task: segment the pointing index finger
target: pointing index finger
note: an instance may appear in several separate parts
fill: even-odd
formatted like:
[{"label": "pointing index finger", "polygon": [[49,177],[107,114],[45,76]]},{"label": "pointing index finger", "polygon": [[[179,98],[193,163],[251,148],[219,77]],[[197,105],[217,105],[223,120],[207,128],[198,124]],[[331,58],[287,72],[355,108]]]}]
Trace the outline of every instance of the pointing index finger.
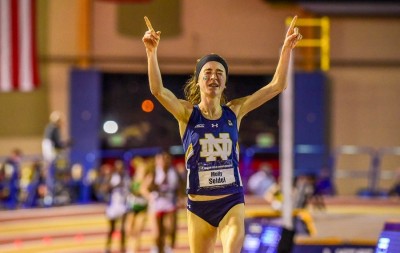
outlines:
[{"label": "pointing index finger", "polygon": [[148,20],[147,16],[144,16],[144,19],[147,27],[150,31],[154,31],[154,30],[149,19]]},{"label": "pointing index finger", "polygon": [[291,22],[289,29],[290,30],[292,30],[294,27],[297,19],[297,15],[295,16],[294,17]]}]

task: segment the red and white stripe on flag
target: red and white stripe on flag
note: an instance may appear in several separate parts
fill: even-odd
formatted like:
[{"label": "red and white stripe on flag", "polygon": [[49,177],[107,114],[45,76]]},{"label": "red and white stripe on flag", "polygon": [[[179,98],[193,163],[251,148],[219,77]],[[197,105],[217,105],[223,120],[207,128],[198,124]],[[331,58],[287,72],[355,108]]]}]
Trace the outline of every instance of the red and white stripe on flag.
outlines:
[{"label": "red and white stripe on flag", "polygon": [[39,84],[36,41],[36,0],[0,0],[0,92],[17,91],[33,91]]}]

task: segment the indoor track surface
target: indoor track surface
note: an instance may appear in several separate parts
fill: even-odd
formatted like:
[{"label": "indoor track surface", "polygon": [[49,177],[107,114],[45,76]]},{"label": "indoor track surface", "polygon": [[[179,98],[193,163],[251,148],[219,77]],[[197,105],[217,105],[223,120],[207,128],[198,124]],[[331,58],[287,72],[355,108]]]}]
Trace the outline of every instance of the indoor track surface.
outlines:
[{"label": "indoor track surface", "polygon": [[[90,204],[86,205],[12,210],[0,210],[0,253],[7,253],[36,252],[45,253],[100,253],[104,252],[107,228],[107,222],[104,215],[105,205],[101,204]],[[325,198],[326,210],[318,210],[311,207],[307,210],[312,220],[308,224],[315,234],[309,235],[297,235],[295,239],[296,243],[318,244],[325,243],[356,242],[370,244],[375,244],[385,221],[400,220],[400,199],[365,199],[353,197]],[[272,216],[277,215],[262,199],[246,196],[246,212],[248,216],[261,215]],[[181,209],[179,215],[177,237],[177,245],[173,252],[178,253],[189,252],[187,237],[186,210]],[[150,229],[147,224],[141,240],[143,246],[141,252],[149,252],[153,243]],[[115,232],[112,248],[114,253],[119,252],[118,242],[120,234]],[[219,241],[215,253],[223,252]],[[130,241],[128,237],[126,245],[130,246]]]}]

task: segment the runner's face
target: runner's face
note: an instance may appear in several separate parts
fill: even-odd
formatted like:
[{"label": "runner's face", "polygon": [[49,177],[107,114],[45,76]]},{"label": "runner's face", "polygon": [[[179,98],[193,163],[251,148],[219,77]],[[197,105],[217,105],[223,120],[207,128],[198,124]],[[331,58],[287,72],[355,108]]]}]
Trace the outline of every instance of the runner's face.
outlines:
[{"label": "runner's face", "polygon": [[222,64],[218,62],[214,61],[210,61],[205,64],[202,68],[200,72],[198,83],[201,93],[213,96],[220,96],[223,92],[226,87],[226,73],[224,68]]}]

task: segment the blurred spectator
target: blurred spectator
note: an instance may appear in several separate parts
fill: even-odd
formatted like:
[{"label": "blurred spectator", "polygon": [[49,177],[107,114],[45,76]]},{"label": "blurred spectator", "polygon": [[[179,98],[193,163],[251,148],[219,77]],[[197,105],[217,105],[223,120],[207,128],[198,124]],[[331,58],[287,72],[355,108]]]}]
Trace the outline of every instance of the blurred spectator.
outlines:
[{"label": "blurred spectator", "polygon": [[42,143],[42,154],[45,162],[50,164],[54,161],[58,154],[68,146],[68,142],[62,140],[61,135],[61,129],[63,122],[63,117],[61,113],[57,111],[55,111],[50,114],[49,121],[45,128]]},{"label": "blurred spectator", "polygon": [[22,152],[19,148],[16,148],[12,150],[9,156],[6,160],[4,164],[7,164],[12,165],[18,168],[20,167],[22,161],[22,157],[23,153]]},{"label": "blurred spectator", "polygon": [[272,173],[272,169],[270,165],[267,163],[262,163],[258,171],[251,175],[248,181],[248,188],[251,193],[257,196],[264,197],[264,196],[270,187],[276,183],[276,180]]},{"label": "blurred spectator", "polygon": [[20,187],[19,202],[22,208],[27,208],[34,207],[38,205],[42,205],[44,196],[40,194],[40,188],[42,184],[45,187],[45,181],[43,173],[41,160],[34,160],[32,164],[25,164],[21,168],[19,187]]},{"label": "blurred spectator", "polygon": [[130,193],[128,196],[128,206],[127,229],[132,239],[132,246],[133,252],[139,252],[140,248],[141,248],[140,241],[141,234],[144,228],[147,217],[148,203],[148,199],[144,196],[148,196],[145,183],[144,185],[143,183],[148,175],[154,175],[154,164],[153,164],[141,157],[135,157],[132,161],[134,172],[130,186]]},{"label": "blurred spectator", "polygon": [[[180,194],[186,195],[187,174],[187,169],[186,171],[185,163],[183,162],[180,162],[176,163],[175,167],[178,174],[180,183],[179,185],[181,189],[179,190],[180,192]],[[186,205],[186,201],[183,202],[183,207],[187,206]]]},{"label": "blurred spectator", "polygon": [[107,183],[106,187],[110,195],[108,205],[106,209],[106,216],[108,220],[109,228],[107,235],[106,244],[106,248],[105,252],[111,252],[111,245],[114,233],[116,232],[116,227],[117,221],[120,221],[121,228],[120,229],[120,252],[125,252],[126,248],[125,242],[125,220],[127,212],[126,199],[127,200],[129,179],[126,174],[124,165],[122,161],[116,160],[114,163],[114,169],[110,179]]},{"label": "blurred spectator", "polygon": [[316,187],[315,192],[316,190],[316,195],[320,195],[323,196],[323,195],[328,196],[332,196],[336,194],[335,186],[334,185],[331,179],[331,174],[329,169],[327,168],[322,168],[320,172],[319,176],[316,183]]},{"label": "blurred spectator", "polygon": [[275,184],[271,185],[265,193],[264,195],[264,199],[270,204],[272,209],[277,210],[281,210],[283,203],[283,196],[280,185],[279,183],[273,183]]},{"label": "blurred spectator", "polygon": [[[155,155],[155,173],[152,181],[154,186],[151,190],[150,207],[150,215],[153,221],[155,232],[155,236],[156,248],[152,248],[152,252],[171,252],[175,245],[176,233],[173,228],[176,227],[177,207],[180,188],[179,183],[180,183],[178,173],[173,166],[172,168],[171,157],[166,151]],[[168,236],[170,239],[170,245],[166,245]]]},{"label": "blurred spectator", "polygon": [[94,178],[93,187],[93,194],[96,201],[103,202],[109,202],[110,195],[109,192],[109,183],[111,179],[112,173],[112,166],[109,164],[102,164],[97,172],[96,173],[93,169],[89,174],[89,178]]},{"label": "blurred spectator", "polygon": [[24,165],[20,167],[19,180],[18,186],[19,188],[18,202],[24,204],[22,203],[26,203],[26,201],[30,193],[30,186],[33,179],[34,169],[30,166],[25,163]]},{"label": "blurred spectator", "polygon": [[395,176],[395,182],[391,187],[388,192],[388,195],[391,196],[400,196],[400,168],[399,168]]},{"label": "blurred spectator", "polygon": [[[49,123],[46,125],[42,142],[42,153],[44,162],[44,166],[46,177],[46,184],[47,188],[46,195],[44,199],[44,203],[48,206],[52,205],[55,201],[56,190],[60,192],[60,185],[55,178],[56,169],[55,166],[55,162],[66,148],[69,144],[61,139],[61,128],[63,124],[63,115],[57,111],[53,111],[50,115],[49,119]],[[59,200],[64,203],[63,197],[65,196],[59,196]]]},{"label": "blurred spectator", "polygon": [[299,175],[295,178],[294,185],[294,208],[298,208],[302,209],[307,207],[309,204],[313,204],[316,208],[320,209],[324,209],[325,205],[322,196],[316,190],[316,175],[312,173],[305,173]]},{"label": "blurred spectator", "polygon": [[28,197],[26,201],[26,207],[30,207],[38,205],[43,205],[43,201],[45,196],[46,196],[47,187],[46,186],[44,170],[43,165],[40,161],[36,160],[32,165],[33,173],[31,184],[29,188],[30,195]]},{"label": "blurred spectator", "polygon": [[0,197],[2,204],[6,208],[12,209],[16,208],[18,203],[19,189],[19,185],[20,169],[22,157],[22,152],[19,148],[14,148],[9,156],[1,166],[0,169]]},{"label": "blurred spectator", "polygon": [[99,172],[98,169],[92,168],[91,168],[87,171],[86,175],[83,176],[82,181],[83,179],[83,184],[88,190],[89,201],[91,202],[95,201],[94,202],[100,201],[97,198],[96,193],[95,184],[99,176]]},{"label": "blurred spectator", "polygon": [[171,249],[175,248],[176,241],[176,237],[178,226],[178,209],[182,208],[186,209],[187,200],[186,189],[187,177],[187,173],[186,168],[184,163],[179,163],[175,165],[177,166],[171,166],[171,168],[175,170],[176,174],[178,177],[178,183],[177,188],[175,191],[175,207],[176,205],[175,211],[171,214],[173,215],[172,219],[171,230],[170,240],[171,244]]},{"label": "blurred spectator", "polygon": [[71,166],[71,177],[69,180],[68,185],[68,189],[71,203],[76,203],[80,202],[81,197],[81,193],[83,185],[83,168],[81,164],[78,163]]}]

